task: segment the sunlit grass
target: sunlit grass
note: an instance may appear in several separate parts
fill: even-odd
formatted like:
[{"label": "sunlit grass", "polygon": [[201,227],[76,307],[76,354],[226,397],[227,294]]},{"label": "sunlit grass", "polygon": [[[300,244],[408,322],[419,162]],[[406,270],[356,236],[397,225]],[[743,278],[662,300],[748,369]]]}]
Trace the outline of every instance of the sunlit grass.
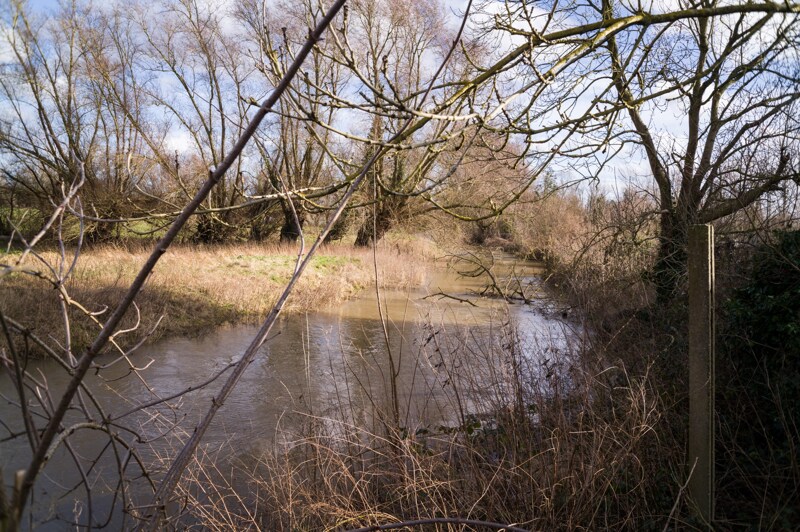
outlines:
[{"label": "sunlit grass", "polygon": [[[136,301],[140,310],[141,322],[137,335],[146,333],[160,317],[164,317],[155,334],[196,334],[227,323],[257,321],[270,310],[293,273],[297,257],[297,248],[277,245],[242,244],[210,247],[198,246],[176,246],[164,255]],[[315,310],[350,299],[375,281],[372,250],[337,245],[323,248],[301,278],[284,309],[288,313]],[[66,293],[89,312],[99,312],[95,320],[102,322],[106,315],[103,310],[114,306],[132,281],[149,253],[147,248],[124,249],[110,245],[84,251],[65,285]],[[55,251],[49,251],[28,259],[22,266],[44,277],[39,278],[23,273],[6,276],[0,283],[0,307],[10,316],[30,326],[41,334],[62,337],[64,333],[57,292],[46,280],[53,278],[45,263],[58,270],[61,258]],[[422,283],[425,273],[425,261],[393,246],[378,250],[379,279],[384,287],[402,288]],[[90,340],[100,326],[74,305],[70,310],[73,340],[81,345]],[[122,328],[132,326],[136,320],[132,310]]]}]

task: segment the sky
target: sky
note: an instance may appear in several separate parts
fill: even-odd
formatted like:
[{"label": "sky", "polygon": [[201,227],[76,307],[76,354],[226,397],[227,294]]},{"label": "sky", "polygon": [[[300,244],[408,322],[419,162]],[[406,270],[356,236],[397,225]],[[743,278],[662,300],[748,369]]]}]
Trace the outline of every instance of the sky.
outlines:
[{"label": "sky", "polygon": [[[678,102],[672,101],[659,108],[644,106],[642,112],[644,120],[654,126],[654,130],[657,134],[657,141],[666,153],[676,150],[681,151],[687,142],[685,109]],[[627,149],[600,172],[599,186],[603,191],[614,192],[627,185],[628,181],[640,179],[645,182],[649,179],[650,170],[641,152],[633,149]],[[447,9],[451,14],[448,23],[452,29],[456,29],[460,23],[459,16],[467,6],[467,0],[452,0],[445,3]],[[182,150],[188,147],[188,134],[177,130],[166,140],[170,149]],[[498,51],[511,48],[521,42],[521,37],[514,38],[504,34],[496,36],[496,47]],[[46,12],[57,8],[59,0],[30,0],[30,5],[37,11]],[[495,2],[484,5],[488,13],[469,25],[468,32],[475,29],[475,24],[486,20],[493,12],[502,13],[502,2]],[[675,7],[677,0],[653,0],[651,6],[656,11],[664,11]],[[564,170],[564,175],[560,176],[564,180],[573,180],[575,176]],[[0,61],[7,52],[0,48]],[[590,92],[585,98],[586,102],[592,97]],[[573,21],[563,21],[565,25]]]},{"label": "sky", "polygon": [[[629,153],[624,157],[619,157],[615,162],[600,173],[600,180],[599,184],[602,190],[612,192],[625,184],[631,176],[646,175],[647,167],[641,157],[634,153]],[[171,151],[187,151],[193,146],[188,133],[175,128],[166,139],[167,148]],[[446,9],[451,16],[447,19],[448,24],[453,31],[457,29],[461,22],[460,16],[467,7],[468,0],[453,0],[445,3]],[[473,17],[466,30],[467,35],[475,31],[478,25],[488,22],[493,13],[502,13],[502,2],[484,4],[484,15]],[[33,10],[45,14],[58,8],[60,0],[29,0],[29,5]],[[511,49],[523,41],[521,37],[510,37],[506,34],[495,34],[497,50]],[[662,126],[665,120],[674,120],[676,132],[680,132],[679,113],[661,114]],[[353,124],[357,123],[352,119],[348,119],[347,113],[340,113],[336,126],[349,123]],[[576,176],[568,172],[561,172],[560,177],[558,170],[556,175],[565,181],[572,181]],[[0,47],[0,61],[4,55],[4,50]],[[475,13],[475,6],[480,2],[474,2],[473,13]],[[431,65],[430,71],[434,70],[435,66]],[[225,2],[219,2],[224,6]]]}]

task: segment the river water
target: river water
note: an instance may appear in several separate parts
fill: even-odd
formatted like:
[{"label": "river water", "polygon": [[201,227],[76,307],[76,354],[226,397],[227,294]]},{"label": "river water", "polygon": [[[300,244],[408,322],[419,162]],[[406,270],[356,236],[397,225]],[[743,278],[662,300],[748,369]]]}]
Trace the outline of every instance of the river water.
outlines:
[{"label": "river water", "polygon": [[[539,286],[539,266],[500,255],[494,257],[496,279],[504,284],[511,279],[521,282],[532,305],[510,304],[499,298],[482,298],[475,295],[486,286],[487,276],[465,277],[444,266],[430,273],[422,287],[381,293],[381,312],[374,292],[332,308],[322,308],[312,313],[283,317],[206,434],[203,447],[213,455],[217,449],[239,457],[287,447],[311,422],[328,424],[331,431],[344,424],[377,430],[382,418],[396,419],[407,431],[457,425],[465,413],[480,414],[505,401],[512,371],[519,371],[519,360],[530,372],[542,368],[577,336]],[[130,358],[135,366],[147,368],[133,375],[124,361],[92,375],[86,382],[109,416],[115,418],[140,406],[205,382],[239,357],[257,331],[257,326],[222,327],[197,338],[171,338],[142,347]],[[206,411],[227,373],[218,380],[172,401],[121,417],[117,422],[137,433],[119,432],[131,443],[149,467],[173,454],[180,440]],[[84,488],[73,489],[82,476],[69,449],[61,447],[48,464],[36,488],[32,528],[59,530],[75,518],[85,523],[89,509]],[[73,455],[81,457],[83,472],[93,486],[93,520],[117,528],[125,525],[116,499],[118,462],[126,458],[126,450],[109,446],[107,437],[97,431],[83,430],[70,437]],[[7,440],[10,433],[23,429],[10,380],[0,376],[0,420],[0,459],[7,488],[13,471],[25,467],[30,456],[25,437]],[[57,397],[69,376],[53,362],[39,361],[27,367]],[[127,473],[135,478],[137,469],[132,463]],[[143,489],[143,481],[134,481],[133,490]],[[508,354],[512,352],[517,363],[511,365]]]}]

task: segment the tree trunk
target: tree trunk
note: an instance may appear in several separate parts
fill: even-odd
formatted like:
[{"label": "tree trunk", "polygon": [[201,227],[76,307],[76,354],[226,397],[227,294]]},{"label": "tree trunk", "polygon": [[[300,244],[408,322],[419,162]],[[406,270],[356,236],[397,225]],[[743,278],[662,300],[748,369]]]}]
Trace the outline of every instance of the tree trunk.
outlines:
[{"label": "tree trunk", "polygon": [[[98,244],[108,242],[120,238],[120,229],[119,224],[112,222],[90,222],[85,225],[83,238],[87,243]],[[87,211],[92,215],[104,219],[116,219],[125,217],[124,211],[113,202],[103,202],[102,200],[96,204],[92,203]]]},{"label": "tree trunk", "polygon": [[13,223],[15,216],[15,187],[13,182],[5,189],[7,192],[7,199],[5,200],[8,206],[8,210],[3,213],[0,217],[0,234],[7,235],[11,235],[14,230]]},{"label": "tree trunk", "polygon": [[220,220],[209,214],[198,215],[196,230],[193,240],[199,243],[208,244],[217,243],[225,241],[229,233],[229,228]]},{"label": "tree trunk", "polygon": [[289,206],[284,206],[283,210],[284,216],[284,222],[281,228],[280,235],[280,243],[295,243],[302,233],[302,228],[305,221],[305,214],[301,211],[297,211],[295,218],[295,214]]},{"label": "tree trunk", "polygon": [[352,211],[349,209],[345,209],[340,217],[334,224],[330,231],[324,240],[325,244],[340,240],[345,237],[353,222]]},{"label": "tree trunk", "polygon": [[659,249],[653,272],[653,281],[655,285],[658,302],[664,304],[671,302],[681,293],[682,284],[686,277],[687,265],[688,225],[687,220],[675,212],[666,212],[661,215],[661,226],[659,238]]},{"label": "tree trunk", "polygon": [[390,209],[379,208],[375,215],[367,217],[359,229],[354,245],[358,247],[366,247],[373,243],[378,241],[390,230],[394,223],[394,218]]}]

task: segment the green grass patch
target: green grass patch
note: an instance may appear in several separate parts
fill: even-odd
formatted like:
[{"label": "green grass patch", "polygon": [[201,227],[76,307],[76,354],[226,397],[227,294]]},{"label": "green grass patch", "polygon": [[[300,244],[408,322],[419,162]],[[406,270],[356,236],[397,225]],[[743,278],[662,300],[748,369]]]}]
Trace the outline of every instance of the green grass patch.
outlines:
[{"label": "green grass patch", "polygon": [[310,266],[320,270],[337,269],[343,267],[348,264],[357,264],[361,261],[357,258],[342,256],[315,256]]},{"label": "green grass patch", "polygon": [[[247,255],[240,254],[230,259],[225,259],[220,269],[247,275],[254,275],[267,274],[272,280],[281,281],[288,280],[297,261],[297,257],[293,255],[259,255],[255,254]],[[361,260],[356,257],[322,255],[313,257],[310,267],[315,271],[322,273],[326,273],[339,270],[349,264],[360,264]]]}]

